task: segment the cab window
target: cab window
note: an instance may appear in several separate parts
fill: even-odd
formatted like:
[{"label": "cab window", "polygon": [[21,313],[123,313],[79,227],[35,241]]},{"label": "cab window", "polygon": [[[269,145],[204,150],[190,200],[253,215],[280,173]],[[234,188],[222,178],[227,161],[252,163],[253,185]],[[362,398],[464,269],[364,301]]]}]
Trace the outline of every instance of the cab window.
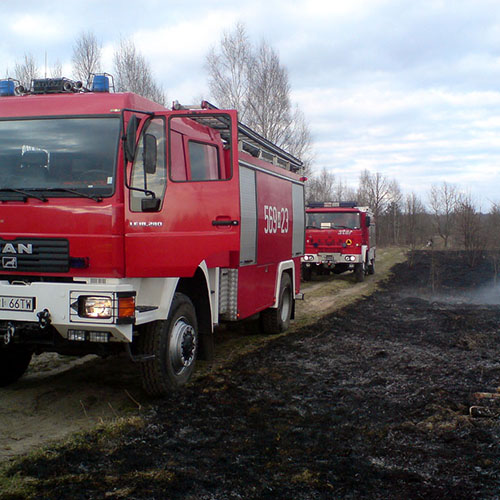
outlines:
[{"label": "cab window", "polygon": [[169,175],[171,180],[177,182],[192,182],[229,180],[232,176],[232,166],[231,135],[232,119],[229,115],[202,113],[190,115],[169,116],[168,133]]},{"label": "cab window", "polygon": [[[152,191],[158,199],[163,200],[166,186],[166,166],[165,143],[165,125],[163,119],[159,118],[150,121],[145,127],[138,144],[132,170],[131,183],[131,187],[136,189],[130,189],[130,205],[131,211],[140,212],[142,209],[141,203],[144,198],[151,198],[151,195],[147,195],[144,190]],[[144,139],[146,135],[153,136],[156,140],[156,165],[152,168],[146,169],[144,159]]]},{"label": "cab window", "polygon": [[220,173],[217,148],[210,144],[202,143],[193,141],[189,141],[188,145],[191,180],[195,181],[206,180],[220,180]]},{"label": "cab window", "polygon": [[171,130],[170,140],[171,170],[170,174],[173,181],[184,181],[188,180],[187,171],[187,166],[186,164],[183,146],[183,136],[179,133]]}]

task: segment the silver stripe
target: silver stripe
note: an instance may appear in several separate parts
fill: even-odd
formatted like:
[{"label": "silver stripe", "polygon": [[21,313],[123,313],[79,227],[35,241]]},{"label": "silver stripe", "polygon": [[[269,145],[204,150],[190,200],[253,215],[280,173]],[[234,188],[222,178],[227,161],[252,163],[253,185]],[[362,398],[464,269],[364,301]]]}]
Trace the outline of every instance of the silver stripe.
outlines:
[{"label": "silver stripe", "polygon": [[304,185],[304,182],[299,181],[289,177],[280,174],[256,165],[248,163],[242,160],[239,160],[239,166],[243,166],[251,169],[260,171],[267,174],[283,179],[302,186]]}]

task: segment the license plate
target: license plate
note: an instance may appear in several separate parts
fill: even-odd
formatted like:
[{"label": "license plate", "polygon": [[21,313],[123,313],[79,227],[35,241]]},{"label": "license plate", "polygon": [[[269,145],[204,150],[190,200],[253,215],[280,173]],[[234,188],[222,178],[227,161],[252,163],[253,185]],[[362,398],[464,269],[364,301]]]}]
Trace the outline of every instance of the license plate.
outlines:
[{"label": "license plate", "polygon": [[26,297],[4,296],[0,296],[0,310],[17,311],[25,311],[32,312],[35,307],[35,297]]}]

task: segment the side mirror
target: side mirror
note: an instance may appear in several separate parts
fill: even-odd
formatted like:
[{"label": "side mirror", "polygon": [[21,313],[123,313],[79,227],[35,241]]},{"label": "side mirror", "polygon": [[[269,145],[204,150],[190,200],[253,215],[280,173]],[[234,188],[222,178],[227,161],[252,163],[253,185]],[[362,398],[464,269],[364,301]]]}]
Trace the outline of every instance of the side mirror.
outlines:
[{"label": "side mirror", "polygon": [[144,169],[147,174],[155,174],[156,170],[157,156],[157,143],[155,135],[145,133],[144,137],[143,158]]},{"label": "side mirror", "polygon": [[371,218],[370,216],[366,216],[366,227],[370,227],[371,223]]},{"label": "side mirror", "polygon": [[141,211],[144,212],[155,212],[159,210],[161,203],[161,199],[159,198],[144,198],[142,199],[141,200]]},{"label": "side mirror", "polygon": [[134,159],[136,147],[136,139],[137,131],[139,120],[136,115],[132,115],[128,123],[125,141],[124,150],[125,157],[128,162],[132,162]]}]

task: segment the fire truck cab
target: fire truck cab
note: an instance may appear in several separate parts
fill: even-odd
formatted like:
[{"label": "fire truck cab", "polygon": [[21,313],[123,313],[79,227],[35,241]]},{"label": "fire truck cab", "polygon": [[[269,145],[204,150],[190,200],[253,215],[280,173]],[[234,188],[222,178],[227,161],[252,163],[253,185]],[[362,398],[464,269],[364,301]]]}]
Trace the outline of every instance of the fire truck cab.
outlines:
[{"label": "fire truck cab", "polygon": [[355,202],[310,202],[306,208],[306,245],[305,254],[302,259],[302,277],[306,280],[310,280],[313,273],[322,274],[331,272],[339,274],[350,270],[354,271],[356,281],[363,281],[365,274],[373,274],[375,270],[376,247],[375,242],[375,226],[372,212],[366,207],[358,207]]},{"label": "fire truck cab", "polygon": [[261,314],[263,332],[274,333],[285,330],[293,317],[295,300],[300,297],[300,259],[304,251],[304,187],[300,161],[239,122],[235,110],[218,110],[206,102],[196,109],[175,104],[171,110],[132,93],[113,93],[109,75],[96,75],[90,89],[66,79],[35,79],[29,91],[16,87],[13,80],[0,81],[0,386],[14,382],[24,373],[33,355],[49,351],[73,355],[95,354],[106,355],[125,349],[139,365],[146,392],[159,396],[186,383],[192,375],[197,357],[210,358],[213,352],[213,334],[215,325]]}]

